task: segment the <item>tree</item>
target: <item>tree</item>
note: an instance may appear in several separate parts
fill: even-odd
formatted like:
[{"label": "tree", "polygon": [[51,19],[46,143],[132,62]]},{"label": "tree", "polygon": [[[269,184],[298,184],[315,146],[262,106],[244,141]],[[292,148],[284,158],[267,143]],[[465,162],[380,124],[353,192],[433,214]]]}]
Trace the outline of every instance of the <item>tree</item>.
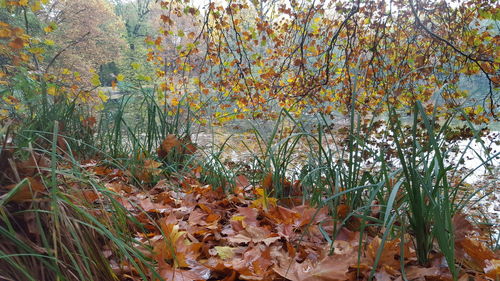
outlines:
[{"label": "tree", "polygon": [[[230,1],[224,6],[210,3],[199,25],[200,34],[177,50],[180,60],[176,65],[176,72],[192,78],[182,80],[184,84],[176,85],[175,91],[190,89],[189,94],[194,103],[206,97],[224,99],[220,106],[228,118],[244,118],[246,112],[256,116],[267,113],[273,106],[284,107],[298,114],[304,110],[329,113],[334,109],[345,112],[352,108],[377,114],[389,105],[407,109],[418,100],[425,102],[429,111],[436,105],[443,110],[465,105],[467,93],[456,86],[464,76],[482,77],[488,84],[486,98],[482,101],[486,110],[474,114],[479,122],[487,121],[488,115],[495,118],[498,105],[499,65],[495,50],[500,38],[494,30],[499,18],[499,9],[492,2],[484,0],[463,1],[458,5],[436,0],[354,1],[292,1],[288,4],[276,2],[270,10],[277,9],[283,16],[272,18],[250,12],[260,5],[243,1]],[[162,20],[167,25],[173,27],[179,18],[191,16],[199,12],[188,5],[184,9],[168,10]],[[181,1],[161,2],[166,7],[182,5]],[[170,40],[178,35],[172,27],[165,35]],[[190,56],[203,54],[203,60],[191,60]],[[439,105],[432,101],[438,96],[443,100]],[[169,94],[173,89],[165,88],[165,95]]]},{"label": "tree", "polygon": [[125,48],[125,42],[123,35],[125,31],[123,22],[114,12],[110,4],[103,0],[53,0],[38,13],[47,33],[46,40],[53,42],[56,47],[46,54],[45,72],[57,74],[66,69],[79,73],[81,82],[88,86],[92,86],[90,82],[100,66],[114,61],[118,61]]},{"label": "tree", "polygon": [[[28,1],[10,1],[0,3],[1,8],[0,39],[9,48],[2,48],[2,55],[1,86],[2,97],[0,119],[18,114],[28,113],[32,118],[41,112],[49,112],[50,105],[58,102],[85,103],[100,106],[107,97],[102,93],[93,90],[101,83],[96,72],[100,66],[118,59],[124,46],[124,40],[121,38],[124,32],[123,24],[113,11],[110,5],[104,0],[77,1],[61,0],[30,0]],[[28,110],[22,109],[28,106]]]}]

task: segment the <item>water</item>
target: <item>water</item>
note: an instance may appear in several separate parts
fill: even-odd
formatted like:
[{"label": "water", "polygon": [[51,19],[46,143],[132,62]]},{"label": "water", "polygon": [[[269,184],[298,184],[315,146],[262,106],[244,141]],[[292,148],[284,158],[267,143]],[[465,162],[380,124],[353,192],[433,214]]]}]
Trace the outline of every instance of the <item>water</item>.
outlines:
[{"label": "water", "polygon": [[[467,188],[458,196],[466,196],[477,192],[471,199],[469,206],[465,211],[469,214],[478,213],[483,213],[489,222],[497,229],[500,224],[500,190],[499,186],[500,180],[500,155],[492,156],[500,153],[500,131],[496,130],[489,133],[478,140],[469,138],[446,144],[447,150],[445,151],[446,159],[445,164],[457,169],[454,175],[453,184],[458,184],[459,179],[465,177],[463,185]],[[256,141],[255,136],[251,131],[251,126],[243,126],[239,125],[234,127],[216,128],[209,132],[203,132],[193,135],[192,139],[205,149],[216,151],[225,142],[225,146],[221,155],[223,162],[240,163],[254,168],[255,161],[253,161],[255,157],[262,157],[262,152]],[[295,150],[293,156],[294,160],[288,168],[287,176],[292,180],[297,177],[306,160],[306,156],[310,153],[309,147],[302,141]],[[378,145],[383,144],[394,149],[394,143],[382,137],[385,126],[380,126],[373,138],[376,139],[375,144],[366,145],[371,149],[378,152]],[[334,135],[326,135],[321,146],[336,151],[341,144],[342,137]],[[258,124],[257,128],[269,136],[273,129],[273,123]],[[365,167],[381,165],[374,158],[367,158]],[[348,124],[345,119],[334,122],[336,129],[344,127]],[[400,167],[399,160],[395,156],[389,160],[393,167]],[[341,152],[332,155],[338,159],[342,157]],[[499,230],[494,230],[497,236]]]}]

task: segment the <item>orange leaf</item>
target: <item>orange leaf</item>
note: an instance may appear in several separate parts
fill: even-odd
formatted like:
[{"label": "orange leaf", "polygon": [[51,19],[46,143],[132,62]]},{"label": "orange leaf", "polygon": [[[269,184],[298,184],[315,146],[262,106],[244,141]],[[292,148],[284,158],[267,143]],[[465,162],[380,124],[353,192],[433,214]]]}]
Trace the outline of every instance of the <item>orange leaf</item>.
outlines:
[{"label": "orange leaf", "polygon": [[164,280],[175,281],[186,281],[203,280],[207,279],[199,275],[198,273],[191,271],[179,269],[174,268],[169,265],[165,263],[160,264],[160,269],[159,271],[160,275]]},{"label": "orange leaf", "polygon": [[158,156],[161,158],[165,158],[171,151],[175,150],[179,152],[181,151],[182,145],[178,138],[174,135],[172,134],[168,134],[160,146],[157,150]]},{"label": "orange leaf", "polygon": [[462,246],[465,251],[472,259],[472,260],[482,268],[486,268],[486,260],[493,260],[495,257],[494,253],[485,245],[478,240],[474,240],[470,238],[466,238],[460,242],[460,246]]},{"label": "orange leaf", "polygon": [[24,41],[20,38],[18,37],[13,40],[9,42],[8,46],[14,49],[20,49],[24,47]]},{"label": "orange leaf", "polygon": [[[398,268],[400,261],[396,257],[400,252],[399,246],[400,242],[399,238],[394,240],[385,242],[384,247],[381,254],[380,259],[378,263],[378,267],[385,266],[389,266],[393,269]],[[379,237],[375,237],[369,245],[367,252],[369,259],[374,263],[382,241]]]},{"label": "orange leaf", "polygon": [[486,267],[484,268],[484,272],[487,274],[485,275],[495,280],[500,280],[500,261],[499,259],[496,259],[492,260],[486,261]]},{"label": "orange leaf", "polygon": [[[20,188],[10,199],[10,201],[18,202],[21,201],[31,200],[34,198],[35,192],[42,192],[46,190],[43,184],[39,181],[31,177],[27,177],[27,182],[23,184]],[[4,189],[10,190],[14,188],[18,185],[18,184],[12,184],[1,188]]]},{"label": "orange leaf", "polygon": [[351,253],[347,255],[338,255],[328,256],[321,261],[315,266],[311,266],[307,260],[301,264],[294,261],[290,264],[290,263],[282,265],[280,268],[274,268],[275,272],[288,279],[294,281],[331,281],[348,280],[348,270],[350,266],[356,263],[356,255]]},{"label": "orange leaf", "polygon": [[273,175],[270,171],[264,178],[262,182],[262,188],[263,188],[268,191],[270,191],[273,185]]}]

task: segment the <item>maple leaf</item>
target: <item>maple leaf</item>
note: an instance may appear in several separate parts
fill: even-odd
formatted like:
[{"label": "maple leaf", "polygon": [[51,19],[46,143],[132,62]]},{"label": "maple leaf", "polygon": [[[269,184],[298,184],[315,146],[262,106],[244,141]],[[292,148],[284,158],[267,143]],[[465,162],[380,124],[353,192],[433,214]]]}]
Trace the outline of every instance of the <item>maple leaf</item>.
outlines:
[{"label": "maple leaf", "polygon": [[174,134],[168,134],[165,138],[157,150],[158,155],[160,158],[164,158],[171,153],[182,154],[194,154],[197,149],[195,145],[187,138],[180,141]]},{"label": "maple leaf", "polygon": [[293,281],[311,281],[315,280],[324,281],[343,281],[349,279],[347,274],[350,266],[356,263],[356,256],[350,253],[346,255],[339,255],[327,256],[316,265],[312,265],[310,260],[307,260],[302,263],[299,263],[294,260],[288,263],[283,264],[279,267],[273,268],[279,275]]},{"label": "maple leaf", "polygon": [[[400,264],[400,260],[396,257],[400,252],[399,246],[400,242],[399,238],[391,241],[386,241],[383,246],[383,247],[377,267],[379,268],[382,266],[388,266],[395,270]],[[375,262],[377,254],[381,245],[382,240],[377,236],[371,242],[368,246],[367,254],[370,261],[373,263]]]},{"label": "maple leaf", "polygon": [[161,263],[159,269],[159,273],[161,277],[165,280],[174,281],[188,281],[205,280],[208,278],[205,278],[198,273],[193,271],[174,268],[171,266],[165,263]]},{"label": "maple leaf", "polygon": [[483,269],[486,275],[487,276],[495,280],[500,280],[500,260],[498,259],[494,259],[492,260],[488,260],[484,263],[487,265]]},{"label": "maple leaf", "polygon": [[262,242],[268,246],[274,242],[280,239],[279,235],[271,232],[265,228],[261,227],[254,226],[248,225],[246,228],[235,235],[227,238],[229,242],[234,243],[250,243],[248,242],[258,243]]},{"label": "maple leaf", "polygon": [[263,188],[259,188],[255,191],[258,197],[258,198],[253,201],[252,202],[252,206],[256,208],[261,208],[265,210],[267,210],[272,206],[276,206],[277,200],[276,198],[268,197],[264,189]]},{"label": "maple leaf", "polygon": [[475,239],[468,237],[459,242],[459,246],[463,248],[466,253],[471,257],[473,262],[477,264],[481,268],[486,268],[486,260],[492,260],[495,258],[495,254],[483,243]]}]

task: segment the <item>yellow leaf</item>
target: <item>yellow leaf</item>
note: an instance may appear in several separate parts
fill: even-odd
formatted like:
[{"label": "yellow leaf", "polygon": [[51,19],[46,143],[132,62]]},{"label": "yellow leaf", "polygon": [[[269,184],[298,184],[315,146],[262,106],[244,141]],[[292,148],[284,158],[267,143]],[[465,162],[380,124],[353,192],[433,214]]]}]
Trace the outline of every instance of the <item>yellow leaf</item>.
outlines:
[{"label": "yellow leaf", "polygon": [[116,80],[119,81],[123,81],[125,77],[123,76],[125,75],[119,74],[116,76]]},{"label": "yellow leaf", "polygon": [[139,64],[134,62],[135,63],[131,63],[131,67],[135,70],[138,70],[140,66]]},{"label": "yellow leaf", "polygon": [[258,208],[260,207],[264,209],[265,210],[269,209],[270,206],[276,206],[277,200],[276,198],[269,197],[265,194],[265,190],[263,188],[259,188],[255,191],[258,196],[258,198],[256,200],[252,201],[252,206],[256,208]]},{"label": "yellow leaf", "polygon": [[216,246],[214,247],[221,259],[223,260],[232,258],[234,255],[233,249],[232,247],[224,246]]},{"label": "yellow leaf", "polygon": [[28,0],[19,0],[19,5],[22,6],[28,6]]},{"label": "yellow leaf", "polygon": [[11,37],[12,33],[11,34],[11,30],[5,28],[1,28],[3,29],[0,29],[0,38],[7,38]]},{"label": "yellow leaf", "polygon": [[54,96],[56,95],[57,91],[56,92],[56,87],[52,86],[50,86],[47,90],[47,94]]},{"label": "yellow leaf", "polygon": [[236,221],[243,221],[245,218],[245,216],[239,215],[233,215],[231,218],[231,220]]},{"label": "yellow leaf", "polygon": [[93,86],[97,87],[101,85],[100,78],[99,80],[99,76],[98,74],[94,74],[91,79],[91,82]]},{"label": "yellow leaf", "polygon": [[101,102],[106,102],[109,98],[103,91],[98,91],[98,97],[103,101]]},{"label": "yellow leaf", "polygon": [[49,46],[53,46],[55,43],[53,40],[47,39],[44,41],[45,44]]},{"label": "yellow leaf", "polygon": [[43,28],[43,30],[47,33],[53,32],[54,31],[54,27],[51,25],[49,25]]},{"label": "yellow leaf", "polygon": [[39,11],[41,8],[41,3],[38,1],[34,1],[36,2],[32,5],[31,6],[31,10],[34,12]]}]

